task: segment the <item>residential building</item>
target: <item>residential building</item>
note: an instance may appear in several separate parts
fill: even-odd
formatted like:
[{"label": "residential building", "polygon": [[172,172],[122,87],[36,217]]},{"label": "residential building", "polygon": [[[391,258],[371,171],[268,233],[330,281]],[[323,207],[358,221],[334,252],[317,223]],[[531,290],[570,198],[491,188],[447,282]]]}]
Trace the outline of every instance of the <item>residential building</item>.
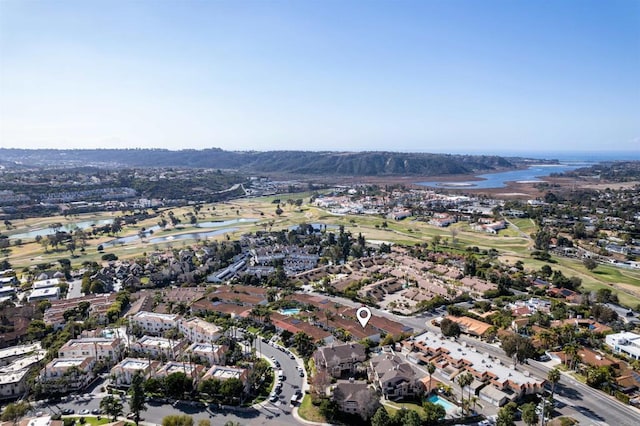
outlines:
[{"label": "residential building", "polygon": [[200,343],[211,343],[217,340],[222,334],[219,327],[212,323],[206,321],[200,318],[195,317],[193,318],[180,320],[178,323],[178,330],[190,341]]},{"label": "residential building", "polygon": [[154,336],[145,336],[130,344],[131,351],[140,355],[145,354],[157,358],[164,357],[168,359],[175,359],[184,346],[184,342],[180,340],[175,340]]},{"label": "residential building", "polygon": [[12,363],[16,360],[38,351],[42,349],[40,342],[35,342],[37,343],[8,347],[0,350],[0,367],[6,366]]},{"label": "residential building", "polygon": [[374,383],[377,389],[381,391],[385,398],[392,400],[399,400],[405,398],[412,398],[418,395],[422,392],[422,387],[419,376],[410,364],[402,360],[400,356],[392,352],[384,352],[384,351],[371,359],[371,379]]},{"label": "residential building", "polygon": [[338,378],[355,373],[357,366],[364,362],[367,358],[364,346],[358,343],[346,343],[348,344],[326,346],[318,348],[314,355],[315,366],[320,369],[324,369],[332,376]]},{"label": "residential building", "polygon": [[119,338],[106,338],[93,337],[89,338],[72,339],[66,342],[58,351],[58,358],[93,357],[97,362],[102,361],[111,364],[118,362],[122,353],[123,347]]},{"label": "residential building", "polygon": [[640,335],[630,332],[623,332],[619,333],[611,334],[605,337],[605,342],[614,352],[623,354],[637,360],[640,360]]},{"label": "residential building", "polygon": [[43,288],[34,289],[27,297],[28,302],[35,302],[43,300],[47,300],[51,301],[58,300],[60,296],[60,287],[47,287]]},{"label": "residential building", "polygon": [[110,372],[115,378],[115,384],[118,386],[130,386],[133,377],[136,373],[140,372],[145,379],[149,379],[160,364],[158,361],[153,361],[149,359],[133,358],[126,358],[112,368]]},{"label": "residential building", "polygon": [[332,391],[333,400],[337,403],[340,411],[346,413],[359,415],[364,418],[368,418],[367,408],[367,404],[370,400],[370,394],[376,392],[370,388],[366,381],[342,380],[338,380]]},{"label": "residential building", "polygon": [[227,346],[221,345],[217,345],[209,343],[194,343],[185,351],[193,356],[207,361],[208,365],[221,364],[225,364],[226,360],[226,353],[228,349]]},{"label": "residential building", "polygon": [[249,371],[245,368],[225,366],[213,365],[205,374],[202,379],[205,380],[212,379],[216,379],[222,381],[227,380],[233,378],[239,379],[244,385],[246,390],[248,389],[248,385]]},{"label": "residential building", "polygon": [[55,358],[44,367],[40,374],[39,379],[46,393],[52,392],[55,393],[61,393],[80,390],[87,386],[93,378],[92,368],[95,364],[95,359],[91,357],[85,357],[81,358]]},{"label": "residential building", "polygon": [[154,335],[158,336],[169,330],[177,328],[178,324],[179,316],[174,314],[163,314],[145,311],[140,311],[131,317],[131,323],[140,327],[144,330],[146,334]]},{"label": "residential building", "polygon": [[444,376],[452,378],[463,372],[470,372],[475,379],[470,389],[481,399],[494,405],[499,406],[528,394],[533,394],[543,392],[545,381],[533,377],[526,371],[521,371],[512,365],[504,365],[499,359],[488,356],[465,344],[431,332],[428,332],[416,337],[414,341],[405,342],[403,350],[407,352],[407,358],[412,359],[419,363],[433,363]]},{"label": "residential building", "polygon": [[165,377],[169,375],[177,372],[181,372],[192,378],[197,380],[203,372],[204,368],[202,365],[194,364],[187,361],[169,361],[163,365],[157,370],[156,374],[161,377]]}]

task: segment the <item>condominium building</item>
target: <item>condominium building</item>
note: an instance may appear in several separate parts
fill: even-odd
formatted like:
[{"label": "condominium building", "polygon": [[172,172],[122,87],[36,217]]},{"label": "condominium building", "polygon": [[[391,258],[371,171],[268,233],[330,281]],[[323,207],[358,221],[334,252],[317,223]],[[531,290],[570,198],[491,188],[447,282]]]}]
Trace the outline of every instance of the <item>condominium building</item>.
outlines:
[{"label": "condominium building", "polygon": [[39,380],[46,392],[62,392],[75,391],[84,388],[93,378],[92,370],[95,364],[95,359],[91,357],[86,357],[82,358],[55,358],[42,369],[39,378]]},{"label": "condominium building", "polygon": [[209,365],[218,364],[224,364],[226,359],[227,346],[221,345],[217,345],[209,343],[194,343],[187,348],[186,352],[192,354],[192,356],[205,360],[206,360]]},{"label": "condominium building", "polygon": [[111,364],[118,362],[121,356],[123,349],[120,338],[82,338],[78,339],[71,339],[58,350],[58,358],[92,357],[97,361],[102,361]]},{"label": "condominium building", "polygon": [[131,318],[131,324],[136,325],[142,328],[146,334],[154,335],[158,336],[169,330],[177,328],[179,316],[174,314],[163,314],[145,311],[140,311]]},{"label": "condominium building", "polygon": [[148,379],[158,367],[161,363],[149,359],[133,358],[126,358],[112,368],[110,372],[115,378],[115,384],[118,386],[129,386],[131,383],[134,375],[139,372],[144,379]]},{"label": "condominium building", "polygon": [[194,318],[179,320],[178,327],[179,331],[191,342],[206,343],[211,343],[217,340],[222,334],[219,327],[212,323],[206,321],[200,318],[194,317]]}]

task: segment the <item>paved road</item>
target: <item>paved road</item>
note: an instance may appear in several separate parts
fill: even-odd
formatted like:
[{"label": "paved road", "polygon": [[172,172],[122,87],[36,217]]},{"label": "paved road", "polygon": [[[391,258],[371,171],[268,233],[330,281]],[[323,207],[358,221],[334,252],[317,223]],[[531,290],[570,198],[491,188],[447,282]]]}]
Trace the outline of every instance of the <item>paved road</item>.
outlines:
[{"label": "paved road", "polygon": [[81,292],[82,281],[80,280],[73,280],[68,282],[69,284],[67,295],[67,299],[77,298],[81,297],[82,293]]}]

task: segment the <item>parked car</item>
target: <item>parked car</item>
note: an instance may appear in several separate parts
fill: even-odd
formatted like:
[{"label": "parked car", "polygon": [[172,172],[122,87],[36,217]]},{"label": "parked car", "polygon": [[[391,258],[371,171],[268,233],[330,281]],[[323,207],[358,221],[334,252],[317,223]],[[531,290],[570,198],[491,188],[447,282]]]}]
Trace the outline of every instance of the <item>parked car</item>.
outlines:
[{"label": "parked car", "polygon": [[275,392],[271,394],[269,398],[269,401],[273,403],[277,402],[279,400],[279,396]]},{"label": "parked car", "polygon": [[61,411],[61,413],[64,415],[70,415],[75,413],[75,410],[68,408],[66,408]]},{"label": "parked car", "polygon": [[91,410],[91,413],[95,415],[97,415],[102,414],[101,410],[98,408]]},{"label": "parked car", "polygon": [[88,409],[84,409],[80,411],[79,414],[86,415],[90,414],[90,411]]}]

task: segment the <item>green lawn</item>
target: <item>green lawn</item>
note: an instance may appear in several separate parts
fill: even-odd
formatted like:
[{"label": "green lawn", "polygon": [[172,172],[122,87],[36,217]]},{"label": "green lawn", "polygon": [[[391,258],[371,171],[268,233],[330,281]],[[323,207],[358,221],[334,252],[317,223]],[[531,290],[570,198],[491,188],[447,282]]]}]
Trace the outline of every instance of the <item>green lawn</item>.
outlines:
[{"label": "green lawn", "polygon": [[[61,416],[64,418],[76,418],[76,424],[81,424],[79,420],[82,416],[85,421],[85,425],[97,426],[106,424],[111,423],[111,419],[107,416],[103,415],[98,421],[98,418],[94,416],[83,416],[76,415],[72,416]],[[135,424],[130,422],[126,422],[126,426],[132,426]],[[142,418],[144,413],[141,413]]]},{"label": "green lawn", "polygon": [[310,395],[305,394],[300,406],[298,410],[300,417],[306,420],[316,422],[324,423],[326,420],[319,411],[318,407],[312,404],[312,399]]},{"label": "green lawn", "polygon": [[421,405],[413,403],[397,403],[385,402],[384,406],[390,416],[392,416],[398,411],[403,408],[409,410],[415,411],[419,414],[421,418],[424,418],[424,411]]}]

